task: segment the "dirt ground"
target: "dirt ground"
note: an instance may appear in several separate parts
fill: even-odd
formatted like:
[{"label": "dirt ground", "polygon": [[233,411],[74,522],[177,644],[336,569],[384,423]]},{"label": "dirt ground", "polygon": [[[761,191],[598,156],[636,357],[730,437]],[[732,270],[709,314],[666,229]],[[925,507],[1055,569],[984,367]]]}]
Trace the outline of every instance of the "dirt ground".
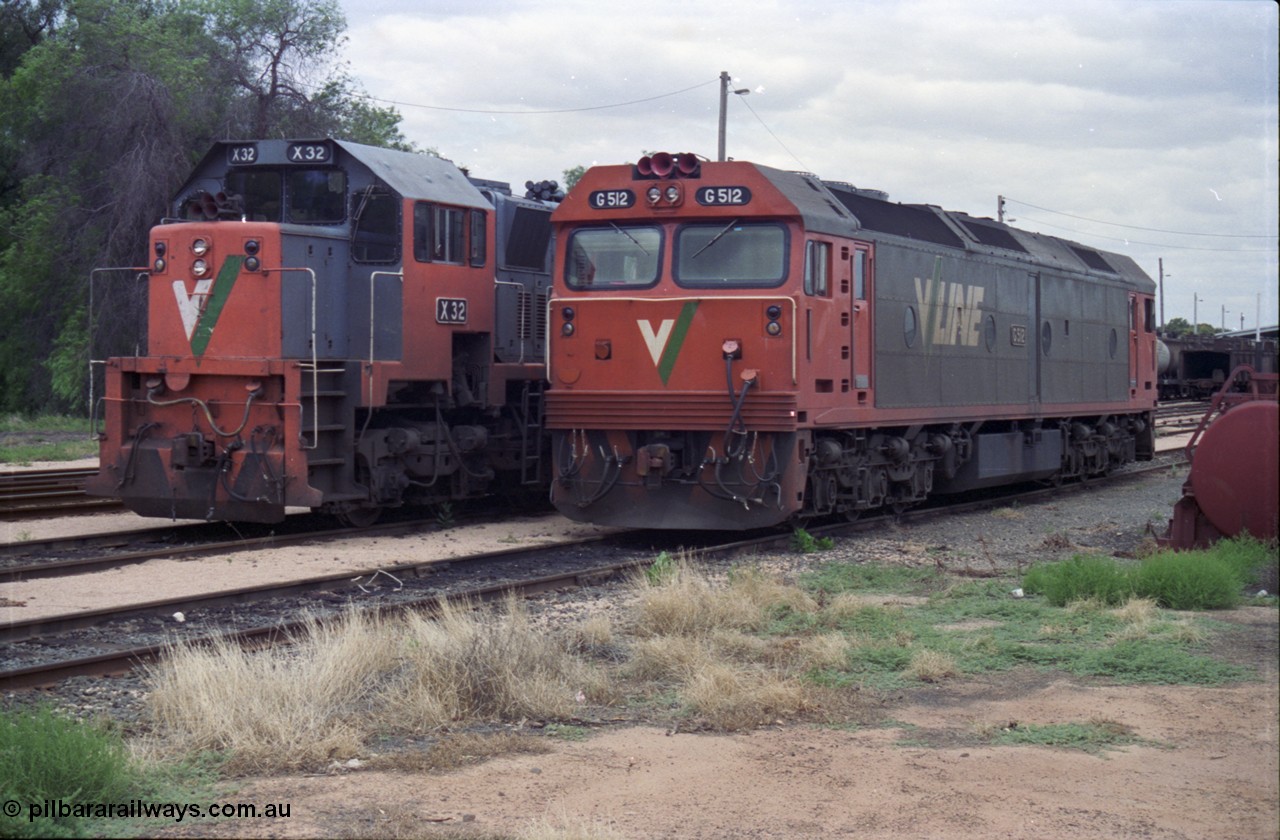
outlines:
[{"label": "dirt ground", "polygon": [[[327,775],[243,779],[227,801],[290,805],[290,818],[176,826],[162,833],[174,837],[517,837],[537,825],[595,832],[549,836],[627,838],[1102,838],[1275,838],[1278,832],[1277,611],[1250,606],[1218,617],[1229,626],[1222,637],[1230,659],[1262,668],[1261,681],[1220,688],[1110,685],[1027,670],[931,686],[884,700],[884,724],[851,730],[787,724],[734,735],[684,733],[649,727],[596,728],[584,741],[552,739],[548,754],[507,756],[447,773],[336,771]],[[1018,725],[1092,721],[1127,726],[1142,742],[1094,754],[1058,748],[984,745],[979,734]]]}]

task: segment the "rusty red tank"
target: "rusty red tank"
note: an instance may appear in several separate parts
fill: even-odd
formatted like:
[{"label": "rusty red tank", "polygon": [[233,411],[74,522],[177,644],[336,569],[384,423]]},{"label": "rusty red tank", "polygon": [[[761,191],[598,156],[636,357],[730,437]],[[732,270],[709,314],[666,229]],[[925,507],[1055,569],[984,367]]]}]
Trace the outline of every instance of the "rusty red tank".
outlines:
[{"label": "rusty red tank", "polygon": [[1277,401],[1277,374],[1261,374],[1246,365],[1236,368],[1214,399],[1186,448],[1192,469],[1183,487],[1183,496],[1174,507],[1174,516],[1160,544],[1177,549],[1203,548],[1222,538],[1247,533],[1262,540],[1276,539],[1278,511],[1280,504],[1280,405]]}]

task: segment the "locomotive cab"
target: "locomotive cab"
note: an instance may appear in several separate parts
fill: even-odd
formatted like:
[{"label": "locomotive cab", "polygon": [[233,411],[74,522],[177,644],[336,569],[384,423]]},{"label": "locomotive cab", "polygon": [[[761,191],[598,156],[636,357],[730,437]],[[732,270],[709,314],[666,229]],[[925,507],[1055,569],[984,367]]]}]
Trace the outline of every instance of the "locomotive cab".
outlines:
[{"label": "locomotive cab", "polygon": [[[548,286],[549,204],[514,197],[504,183],[476,182],[442,158],[327,140],[218,143],[177,193],[169,217],[151,231],[147,339],[142,352],[107,360],[100,473],[86,485],[89,493],[117,497],[143,516],[275,522],[293,507],[320,509],[356,524],[370,521],[385,507],[483,495],[513,475],[516,486],[538,482],[537,399],[541,395],[543,335],[530,328]],[[515,216],[523,226],[523,246],[505,251]]]}]

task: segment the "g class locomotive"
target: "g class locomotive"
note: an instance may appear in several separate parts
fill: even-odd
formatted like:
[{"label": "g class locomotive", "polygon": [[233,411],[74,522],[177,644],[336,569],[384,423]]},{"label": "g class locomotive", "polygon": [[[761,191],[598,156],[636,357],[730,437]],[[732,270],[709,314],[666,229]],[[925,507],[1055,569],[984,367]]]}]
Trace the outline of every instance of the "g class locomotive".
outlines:
[{"label": "g class locomotive", "polygon": [[139,354],[106,360],[99,472],[87,485],[88,493],[120,498],[130,509],[147,516],[275,522],[292,506],[323,510],[356,525],[373,521],[384,507],[478,496],[498,488],[545,487],[541,426],[552,203],[516,197],[505,184],[472,179],[442,158],[325,139],[216,143],[178,192],[167,219],[151,230],[147,348]]},{"label": "g class locomotive", "polygon": [[907,507],[934,493],[956,493],[1011,482],[1095,476],[1125,462],[1152,457],[1157,382],[1152,281],[1130,258],[929,205],[892,204],[883,193],[742,161],[709,162],[692,155],[658,153],[633,164],[592,167],[552,214],[557,242],[545,419],[552,436],[552,501],[571,520],[650,528],[747,529],[833,513],[854,517],[877,506]]}]

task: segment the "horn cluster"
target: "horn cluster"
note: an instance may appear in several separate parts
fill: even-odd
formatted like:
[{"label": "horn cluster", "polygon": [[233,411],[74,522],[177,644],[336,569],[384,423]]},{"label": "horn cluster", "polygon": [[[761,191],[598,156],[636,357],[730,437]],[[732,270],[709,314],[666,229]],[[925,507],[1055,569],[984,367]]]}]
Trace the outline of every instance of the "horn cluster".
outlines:
[{"label": "horn cluster", "polygon": [[646,178],[663,179],[673,177],[692,178],[700,176],[701,161],[694,153],[683,153],[673,154],[665,152],[658,152],[641,158],[635,166],[635,174],[637,178]]},{"label": "horn cluster", "polygon": [[199,220],[238,219],[244,214],[242,196],[220,192],[212,194],[204,190],[200,190],[189,197],[185,203],[185,216],[187,220],[197,221]]}]

